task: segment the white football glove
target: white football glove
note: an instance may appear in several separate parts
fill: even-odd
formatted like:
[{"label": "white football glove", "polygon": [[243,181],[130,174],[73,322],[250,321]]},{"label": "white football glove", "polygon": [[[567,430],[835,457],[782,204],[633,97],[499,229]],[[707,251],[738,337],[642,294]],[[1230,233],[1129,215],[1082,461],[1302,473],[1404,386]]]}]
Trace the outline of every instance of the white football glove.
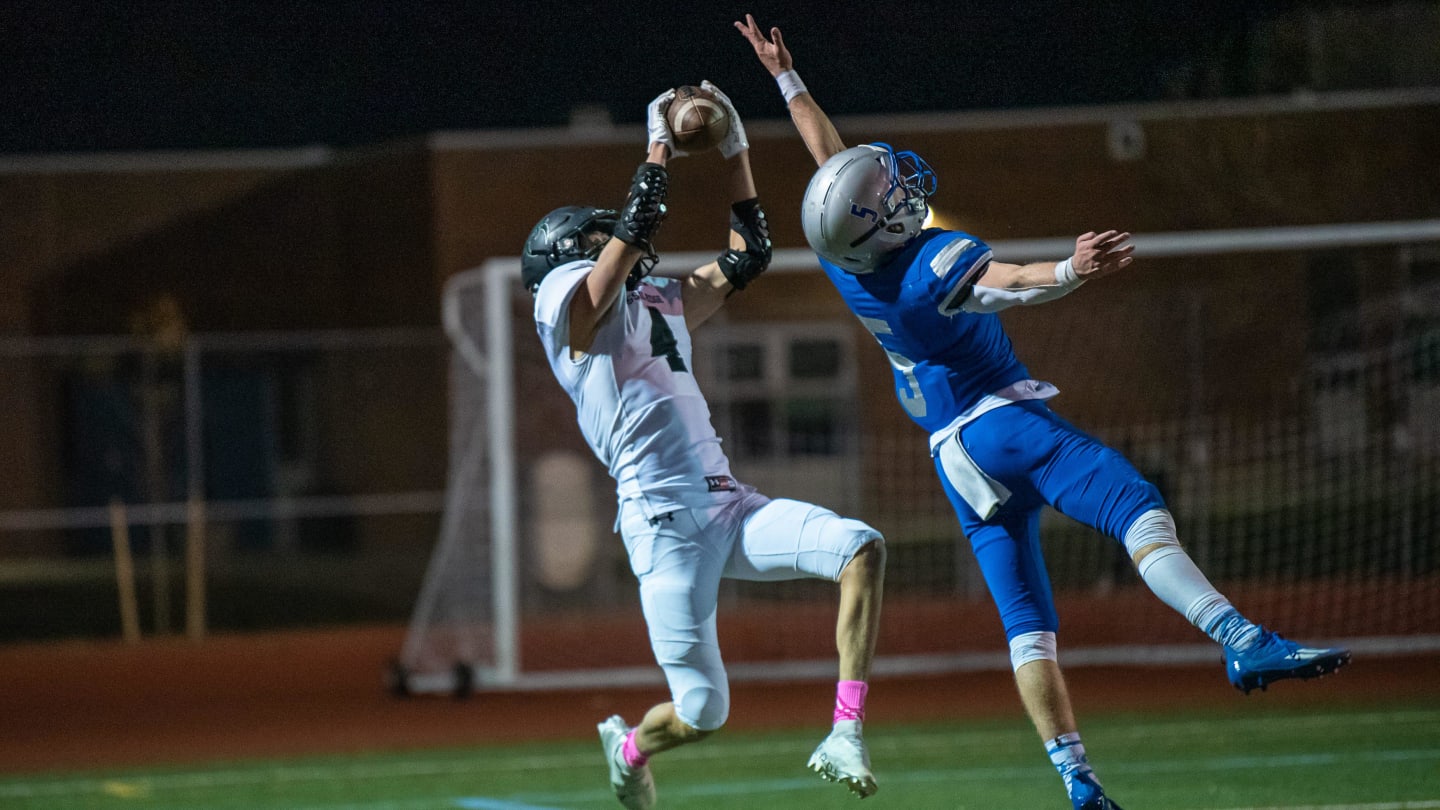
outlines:
[{"label": "white football glove", "polygon": [[673,88],[662,93],[649,103],[647,110],[647,125],[648,135],[647,152],[656,142],[668,146],[671,158],[683,156],[687,153],[676,147],[673,134],[670,130],[667,121],[667,111],[676,94]]},{"label": "white football glove", "polygon": [[716,98],[725,108],[729,117],[730,125],[727,135],[718,145],[718,149],[727,160],[748,149],[749,145],[741,118],[728,96],[715,85],[708,80],[702,80],[701,88],[713,94]]}]

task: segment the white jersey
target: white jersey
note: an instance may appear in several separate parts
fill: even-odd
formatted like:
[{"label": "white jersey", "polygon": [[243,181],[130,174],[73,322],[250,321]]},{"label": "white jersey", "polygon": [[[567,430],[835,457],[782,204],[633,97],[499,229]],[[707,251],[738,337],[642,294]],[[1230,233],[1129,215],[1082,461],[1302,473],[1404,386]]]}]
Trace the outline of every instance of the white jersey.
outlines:
[{"label": "white jersey", "polygon": [[593,261],[583,260],[560,266],[546,276],[536,292],[534,314],[538,333],[555,376],[576,405],[579,424],[585,439],[616,481],[619,499],[640,501],[651,517],[681,507],[718,503],[735,497],[737,488],[713,425],[707,404],[693,376],[692,345],[684,320],[680,280],[648,277],[633,290],[626,290],[601,320],[589,351],[572,360],[568,330],[570,301],[595,265]]}]

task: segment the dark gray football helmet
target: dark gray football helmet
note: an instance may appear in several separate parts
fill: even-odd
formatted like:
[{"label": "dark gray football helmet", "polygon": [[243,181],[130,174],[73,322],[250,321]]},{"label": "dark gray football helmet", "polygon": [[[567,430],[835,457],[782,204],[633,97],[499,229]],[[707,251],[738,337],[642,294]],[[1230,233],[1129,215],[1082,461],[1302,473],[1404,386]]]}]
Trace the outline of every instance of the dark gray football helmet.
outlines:
[{"label": "dark gray football helmet", "polygon": [[526,240],[522,254],[522,280],[527,290],[533,293],[550,271],[563,264],[582,259],[594,259],[614,232],[618,214],[615,210],[580,206],[565,206],[551,211],[536,224]]}]

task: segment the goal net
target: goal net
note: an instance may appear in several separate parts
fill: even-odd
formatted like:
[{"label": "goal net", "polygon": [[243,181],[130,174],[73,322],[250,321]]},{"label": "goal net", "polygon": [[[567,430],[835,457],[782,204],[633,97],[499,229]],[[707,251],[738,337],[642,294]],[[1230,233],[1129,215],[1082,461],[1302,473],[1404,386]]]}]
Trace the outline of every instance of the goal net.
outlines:
[{"label": "goal net", "polygon": [[[1213,582],[1247,615],[1298,640],[1348,643],[1357,653],[1396,654],[1440,646],[1440,221],[1139,235],[1136,268],[1057,303],[1002,315],[1033,376],[1059,384],[1055,410],[1125,454],[1161,489],[1176,518],[1182,541]],[[445,324],[453,342],[450,481],[443,526],[397,667],[409,691],[558,688],[659,682],[623,547],[613,532],[614,487],[583,445],[570,402],[549,376],[514,259],[497,259],[453,278],[444,295]],[[781,250],[760,290],[733,298],[722,313],[695,333],[695,369],[737,476],[772,496],[805,499],[866,520],[884,533],[890,550],[876,674],[916,674],[1010,666],[1002,631],[969,548],[934,476],[923,437],[894,403],[883,355],[844,308],[807,251]],[[1118,543],[1048,510],[1041,531],[1061,618],[1060,655],[1066,664],[1219,662],[1219,649],[1148,593]],[[833,677],[836,588],[830,582],[724,583],[719,612],[721,645],[733,680]],[[1016,262],[1068,255],[1071,240],[994,242],[997,259]],[[711,255],[671,254],[659,271],[696,266]]]},{"label": "goal net", "polygon": [[483,274],[471,274],[458,278],[447,287],[442,302],[442,323],[452,346],[449,376],[450,422],[447,485],[439,539],[433,552],[400,654],[390,674],[392,688],[402,693],[464,692],[473,688],[477,671],[492,683],[514,679],[513,634],[517,626],[508,589],[513,580],[505,570],[513,565],[494,545],[496,520],[510,520],[507,470],[496,478],[493,465],[510,453],[508,441],[498,447],[494,437],[505,435],[506,425],[493,423],[504,414],[490,402],[496,390],[488,380],[509,374],[508,333],[497,348],[494,333],[483,328],[487,317],[511,320],[500,288],[487,299]]}]

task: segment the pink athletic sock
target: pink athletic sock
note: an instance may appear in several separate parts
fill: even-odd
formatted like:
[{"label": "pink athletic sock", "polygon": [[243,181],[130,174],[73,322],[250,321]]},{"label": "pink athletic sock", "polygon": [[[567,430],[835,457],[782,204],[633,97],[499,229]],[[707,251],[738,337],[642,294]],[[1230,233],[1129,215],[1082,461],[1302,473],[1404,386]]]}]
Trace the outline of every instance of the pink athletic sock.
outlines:
[{"label": "pink athletic sock", "polygon": [[635,738],[636,730],[632,729],[625,738],[622,748],[622,756],[627,765],[633,768],[638,768],[644,766],[648,761],[648,756],[639,751],[635,743]]},{"label": "pink athletic sock", "polygon": [[833,718],[833,722],[838,722],[844,720],[864,720],[864,700],[868,691],[868,685],[865,681],[843,680],[838,682]]}]

